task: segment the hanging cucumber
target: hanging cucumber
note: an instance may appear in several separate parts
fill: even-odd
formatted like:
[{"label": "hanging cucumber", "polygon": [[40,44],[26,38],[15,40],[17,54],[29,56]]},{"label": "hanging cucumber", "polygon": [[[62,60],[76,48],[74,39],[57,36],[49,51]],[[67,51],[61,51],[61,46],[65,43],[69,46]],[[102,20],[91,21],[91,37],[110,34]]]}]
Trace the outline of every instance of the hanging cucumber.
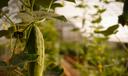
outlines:
[{"label": "hanging cucumber", "polygon": [[43,36],[40,30],[36,24],[37,23],[33,23],[33,25],[32,23],[28,30],[29,31],[28,34],[29,32],[28,36],[29,34],[28,38],[25,48],[25,50],[27,50],[29,54],[37,54],[38,56],[37,60],[33,62],[29,62],[28,64],[28,68],[29,76],[43,76],[44,66],[45,51],[44,42]]}]

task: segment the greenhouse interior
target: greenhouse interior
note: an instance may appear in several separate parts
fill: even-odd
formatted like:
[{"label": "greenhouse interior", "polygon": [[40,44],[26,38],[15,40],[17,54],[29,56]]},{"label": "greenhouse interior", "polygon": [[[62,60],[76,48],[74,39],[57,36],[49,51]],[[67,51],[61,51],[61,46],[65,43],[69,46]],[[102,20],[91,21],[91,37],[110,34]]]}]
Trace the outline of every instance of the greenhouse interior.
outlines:
[{"label": "greenhouse interior", "polygon": [[0,76],[128,76],[128,0],[0,0]]}]

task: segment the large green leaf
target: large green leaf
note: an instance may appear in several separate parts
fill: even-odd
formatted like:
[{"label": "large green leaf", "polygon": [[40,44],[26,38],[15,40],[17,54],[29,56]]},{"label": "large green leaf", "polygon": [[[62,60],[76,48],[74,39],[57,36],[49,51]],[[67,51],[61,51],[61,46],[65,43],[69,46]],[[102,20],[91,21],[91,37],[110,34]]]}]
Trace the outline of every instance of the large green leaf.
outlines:
[{"label": "large green leaf", "polygon": [[105,30],[102,31],[98,30],[93,31],[96,33],[100,33],[106,36],[113,34],[117,32],[117,27],[118,29],[119,25],[115,25],[111,26]]}]

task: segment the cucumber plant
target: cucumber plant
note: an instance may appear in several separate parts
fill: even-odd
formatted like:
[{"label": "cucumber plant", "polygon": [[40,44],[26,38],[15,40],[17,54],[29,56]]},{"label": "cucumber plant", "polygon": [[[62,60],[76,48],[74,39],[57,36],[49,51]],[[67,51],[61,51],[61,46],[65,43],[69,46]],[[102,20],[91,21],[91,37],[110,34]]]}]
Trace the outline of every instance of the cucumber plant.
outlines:
[{"label": "cucumber plant", "polygon": [[29,62],[28,65],[29,76],[43,76],[44,64],[45,53],[44,49],[45,49],[44,45],[44,41],[43,36],[40,30],[36,24],[37,23],[32,23],[34,24],[30,24],[32,25],[30,26],[28,31],[30,32],[27,42],[25,48],[25,50],[27,50],[29,54],[37,54],[38,56],[35,62]]},{"label": "cucumber plant", "polygon": [[[55,11],[54,11],[56,7],[61,7],[64,5],[56,2],[60,0],[20,0],[22,4],[23,7],[20,10],[19,14],[18,14],[22,20],[22,21],[23,22],[15,24],[5,13],[1,13],[9,20],[11,27],[8,28],[8,30],[1,30],[0,33],[0,37],[6,36],[5,37],[9,39],[10,39],[10,51],[12,52],[12,56],[10,58],[8,62],[4,62],[5,64],[4,68],[5,68],[8,73],[8,70],[6,69],[10,68],[12,70],[9,70],[9,74],[5,76],[11,76],[10,71],[12,72],[12,71],[16,73],[16,75],[17,76],[25,76],[23,75],[32,76],[42,76],[44,75],[43,72],[45,69],[44,70],[45,54],[44,39],[42,33],[37,25],[47,20],[52,19],[56,19],[64,21],[66,21],[66,18],[63,16],[62,16],[55,14]],[[21,43],[22,45],[22,47],[18,53],[16,52],[18,47],[20,46]],[[67,0],[65,1],[75,2],[75,0]],[[23,71],[24,69],[28,72],[27,73]],[[15,43],[12,45],[13,41]],[[25,67],[28,66],[28,68]],[[16,76],[15,75],[11,75],[14,76]]]}]

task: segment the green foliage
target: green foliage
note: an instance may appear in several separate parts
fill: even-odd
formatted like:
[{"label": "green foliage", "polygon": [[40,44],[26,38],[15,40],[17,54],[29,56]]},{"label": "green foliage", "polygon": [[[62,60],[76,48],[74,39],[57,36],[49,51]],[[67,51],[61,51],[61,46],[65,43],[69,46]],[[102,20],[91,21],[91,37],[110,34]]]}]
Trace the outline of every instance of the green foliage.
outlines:
[{"label": "green foliage", "polygon": [[75,0],[66,0],[70,2],[75,2]]},{"label": "green foliage", "polygon": [[61,76],[62,75],[64,71],[62,70],[64,69],[59,66],[51,65],[50,64],[49,68],[46,69],[48,70],[45,74],[45,76],[53,75],[57,76]]},{"label": "green foliage", "polygon": [[[51,9],[55,9],[57,7],[62,7],[64,5],[60,3],[57,3],[55,2],[59,0],[35,0],[35,4],[34,4],[37,11],[37,7],[39,10],[40,8],[43,9],[41,8],[45,9],[49,8],[50,4],[51,5]],[[70,2],[75,2],[75,0],[66,0]]]},{"label": "green foliage", "polygon": [[57,16],[53,17],[53,18],[66,22],[68,20],[63,16]]},{"label": "green foliage", "polygon": [[[59,52],[62,54],[72,56],[77,56],[77,55],[81,56],[85,54],[86,52],[86,46],[83,45],[78,43],[73,42],[71,43],[66,42],[68,43],[64,42],[62,42],[61,44],[62,46],[60,48],[61,51]],[[84,48],[84,49],[83,50],[83,48]]]},{"label": "green foliage", "polygon": [[15,56],[11,58],[10,63],[10,64],[15,65],[23,64],[29,62],[33,62],[37,59],[38,55],[34,54],[20,53],[21,54],[13,55]]},{"label": "green foliage", "polygon": [[115,34],[116,33],[119,26],[120,25],[115,25],[111,26],[105,30],[101,31],[97,30],[93,31],[96,33],[100,33],[104,35],[104,36],[108,36],[112,34]]},{"label": "green foliage", "polygon": [[78,31],[81,29],[77,28],[74,28],[70,31],[75,31],[73,32]]},{"label": "green foliage", "polygon": [[102,19],[103,18],[100,17],[96,18],[96,19],[91,22],[93,23],[100,23]]},{"label": "green foliage", "polygon": [[[44,22],[40,25],[39,24],[40,29],[42,32],[44,36],[44,38],[46,42],[46,43],[51,41],[52,42],[56,42],[59,38],[59,34],[57,28],[56,28],[54,20],[48,20]],[[43,26],[43,27],[42,28],[42,26]],[[46,47],[46,49],[47,49],[47,48]]]}]

